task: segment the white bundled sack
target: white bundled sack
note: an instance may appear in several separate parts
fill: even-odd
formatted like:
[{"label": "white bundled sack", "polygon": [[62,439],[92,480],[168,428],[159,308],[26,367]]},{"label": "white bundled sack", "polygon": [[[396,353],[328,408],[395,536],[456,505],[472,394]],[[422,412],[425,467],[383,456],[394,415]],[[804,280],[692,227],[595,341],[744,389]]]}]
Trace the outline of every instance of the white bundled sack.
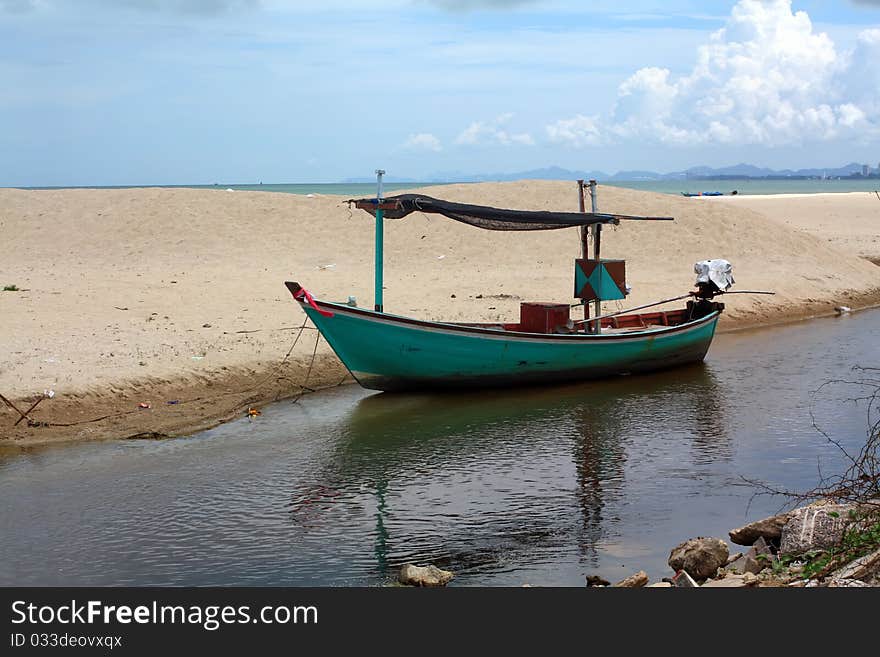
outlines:
[{"label": "white bundled sack", "polygon": [[694,270],[697,275],[696,284],[712,282],[716,285],[719,290],[723,292],[730,288],[735,282],[732,272],[732,266],[728,261],[721,259],[714,259],[710,260],[706,260],[695,263]]}]

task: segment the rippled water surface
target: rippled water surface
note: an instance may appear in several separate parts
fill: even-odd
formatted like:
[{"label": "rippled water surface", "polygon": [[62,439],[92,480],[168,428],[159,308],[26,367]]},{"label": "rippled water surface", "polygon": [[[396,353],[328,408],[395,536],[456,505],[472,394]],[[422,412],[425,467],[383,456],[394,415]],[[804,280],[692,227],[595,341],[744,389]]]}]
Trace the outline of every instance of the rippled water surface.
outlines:
[{"label": "rippled water surface", "polygon": [[392,579],[396,567],[407,561],[431,562],[456,572],[455,585],[583,585],[586,573],[614,580],[642,567],[655,579],[669,574],[665,561],[672,546],[695,534],[725,537],[729,529],[777,510],[781,500],[758,497],[742,477],[763,479],[782,486],[808,488],[816,483],[818,461],[830,472],[840,465],[839,455],[810,424],[810,407],[819,425],[856,451],[866,435],[865,407],[846,401],[855,391],[838,383],[811,394],[829,379],[857,377],[853,365],[880,365],[880,311],[717,337],[704,365],[648,376],[618,378],[584,385],[447,395],[387,395],[349,386],[264,408],[259,419],[237,421],[186,439],[79,444],[0,458],[0,585],[379,585]]}]

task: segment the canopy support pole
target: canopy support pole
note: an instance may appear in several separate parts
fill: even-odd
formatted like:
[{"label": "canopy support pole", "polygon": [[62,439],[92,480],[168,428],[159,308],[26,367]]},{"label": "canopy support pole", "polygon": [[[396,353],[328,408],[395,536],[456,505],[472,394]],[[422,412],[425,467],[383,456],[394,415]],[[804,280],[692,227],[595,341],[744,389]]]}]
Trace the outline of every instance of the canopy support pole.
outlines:
[{"label": "canopy support pole", "polygon": [[[585,259],[589,258],[589,244],[588,242],[589,230],[588,226],[584,225],[579,230],[581,239],[582,253],[582,258]],[[577,179],[578,189],[579,212],[585,213],[585,187],[583,179]],[[590,310],[588,302],[583,299],[581,300],[584,311],[584,319],[587,320],[590,318]]]},{"label": "canopy support pole", "polygon": [[375,212],[376,225],[375,228],[375,277],[374,300],[374,310],[378,312],[383,312],[383,277],[384,247],[384,210],[380,208],[383,196],[383,188],[382,177],[386,172],[378,168],[375,172],[377,175],[377,208]]},{"label": "canopy support pole", "polygon": [[[601,226],[600,222],[592,225],[594,250],[593,259],[598,262],[600,260]],[[591,200],[591,209],[594,214],[598,213],[597,206],[597,184],[596,180],[589,180],[589,188]],[[594,316],[598,318],[602,316],[601,299],[596,299],[593,303]],[[595,321],[592,326],[592,332],[596,334],[601,334],[601,321]],[[585,258],[588,257],[585,253]]]}]

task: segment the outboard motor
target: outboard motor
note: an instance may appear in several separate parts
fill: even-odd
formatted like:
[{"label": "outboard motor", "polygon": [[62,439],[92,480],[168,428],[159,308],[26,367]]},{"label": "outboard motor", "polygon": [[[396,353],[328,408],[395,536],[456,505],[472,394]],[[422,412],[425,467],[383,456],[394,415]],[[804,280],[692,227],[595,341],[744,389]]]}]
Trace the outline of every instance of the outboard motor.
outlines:
[{"label": "outboard motor", "polygon": [[711,301],[715,296],[728,290],[735,282],[732,272],[732,266],[728,261],[721,259],[713,259],[696,262],[693,269],[697,275],[695,285],[697,290],[693,293],[697,301],[688,301],[688,316],[691,320],[701,318],[715,311],[722,311],[725,304]]}]

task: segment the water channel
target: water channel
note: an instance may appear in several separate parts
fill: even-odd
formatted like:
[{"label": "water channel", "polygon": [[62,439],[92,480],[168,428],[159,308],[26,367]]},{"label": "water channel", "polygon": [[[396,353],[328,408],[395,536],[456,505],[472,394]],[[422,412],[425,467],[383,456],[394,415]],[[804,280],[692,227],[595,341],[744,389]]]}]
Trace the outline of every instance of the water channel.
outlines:
[{"label": "water channel", "polygon": [[843,469],[840,453],[812,425],[812,420],[855,453],[867,435],[865,406],[847,400],[863,392],[830,380],[859,378],[854,366],[880,366],[880,310],[717,336],[704,364],[653,375],[624,377],[576,385],[455,394],[389,395],[347,386],[266,407],[259,418],[239,420],[193,436],[163,441],[113,441],[38,450],[0,458],[0,585],[381,585],[391,581],[402,562],[432,563],[455,572],[457,586],[584,585],[585,574],[597,574],[614,581],[642,568],[655,580],[671,574],[665,562],[672,547],[686,538],[701,535],[725,537],[730,529],[778,510],[785,500],[760,496],[743,478],[763,480],[781,487],[807,489],[818,483],[817,463],[827,472]]}]

